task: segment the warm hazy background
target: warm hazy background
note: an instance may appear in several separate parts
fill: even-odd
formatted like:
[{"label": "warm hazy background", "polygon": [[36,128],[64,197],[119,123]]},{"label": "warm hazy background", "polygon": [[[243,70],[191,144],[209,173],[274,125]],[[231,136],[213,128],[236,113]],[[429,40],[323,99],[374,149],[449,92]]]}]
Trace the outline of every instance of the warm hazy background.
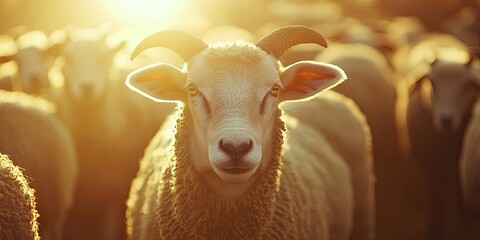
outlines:
[{"label": "warm hazy background", "polygon": [[[279,21],[285,24],[306,23],[328,17],[334,13],[330,10],[317,9],[318,15],[312,16],[303,12],[301,6],[308,3],[322,2],[317,0],[235,0],[223,1],[201,0],[159,0],[155,1],[143,0],[130,1],[123,0],[0,0],[0,32],[4,32],[9,28],[19,25],[26,25],[31,28],[42,30],[48,33],[71,24],[81,27],[95,27],[102,23],[109,21],[122,26],[130,26],[138,24],[150,24],[160,27],[175,27],[185,25],[195,25],[199,28],[206,28],[210,25],[223,24],[231,24],[254,31],[264,23]],[[338,0],[333,2],[342,6],[343,15],[364,18],[387,18],[397,15],[415,15],[421,18],[430,29],[435,29],[445,17],[459,10],[464,5],[474,5],[475,0]],[[297,15],[294,20],[290,15]],[[137,4],[133,6],[129,1]]]}]

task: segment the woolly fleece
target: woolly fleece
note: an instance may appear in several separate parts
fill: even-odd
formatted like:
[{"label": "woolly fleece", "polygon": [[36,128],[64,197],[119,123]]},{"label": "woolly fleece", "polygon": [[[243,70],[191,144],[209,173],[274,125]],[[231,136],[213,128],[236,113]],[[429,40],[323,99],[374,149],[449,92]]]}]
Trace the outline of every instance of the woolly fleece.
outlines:
[{"label": "woolly fleece", "polygon": [[0,153],[0,235],[0,239],[5,240],[15,240],[22,239],[27,240],[29,239],[40,240],[38,233],[38,222],[37,224],[38,213],[36,209],[36,205],[34,191],[28,184],[27,180],[20,169],[12,163],[8,156]]},{"label": "woolly fleece", "polygon": [[284,140],[285,125],[281,118],[281,111],[278,109],[278,119],[275,124],[273,152],[270,166],[263,172],[253,187],[243,196],[238,199],[223,199],[215,195],[203,184],[202,180],[192,167],[189,160],[192,153],[186,148],[191,129],[191,118],[189,111],[181,110],[176,126],[174,144],[167,148],[172,132],[172,124],[165,126],[153,140],[147,149],[138,174],[132,185],[127,212],[127,233],[131,239],[313,239],[348,239],[353,217],[353,196],[348,167],[325,138],[307,126],[296,124],[296,120],[285,117],[288,128],[288,135]]}]

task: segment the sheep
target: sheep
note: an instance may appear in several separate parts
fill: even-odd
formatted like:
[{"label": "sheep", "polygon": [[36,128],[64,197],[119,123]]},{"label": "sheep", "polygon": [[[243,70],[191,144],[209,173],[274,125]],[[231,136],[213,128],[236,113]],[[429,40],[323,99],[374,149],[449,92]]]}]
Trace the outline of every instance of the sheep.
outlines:
[{"label": "sheep", "polygon": [[30,186],[27,179],[24,175],[21,169],[12,162],[7,155],[0,153],[0,209],[0,238],[4,240],[14,240],[18,239],[33,240],[40,240],[38,233],[38,221],[37,223],[38,213],[35,200],[34,191]]},{"label": "sheep", "polygon": [[471,117],[472,106],[479,95],[478,84],[478,78],[475,74],[476,69],[475,62],[463,49],[451,48],[436,49],[430,64],[421,64],[410,73],[405,81],[400,87],[406,102],[406,129],[410,143],[410,153],[412,160],[409,164],[418,181],[411,190],[418,197],[416,204],[423,214],[427,225],[427,234],[433,239],[454,239],[460,231],[457,218],[461,218],[459,204],[460,191],[458,169],[462,141],[467,123]]},{"label": "sheep", "polygon": [[[356,43],[358,44],[335,44],[324,50],[314,60],[324,62],[340,66],[345,72],[350,80],[338,86],[333,90],[353,99],[365,116],[371,129],[373,146],[375,175],[377,179],[376,185],[378,230],[379,238],[383,239],[390,233],[391,229],[395,229],[401,220],[401,216],[404,212],[397,212],[400,205],[399,200],[402,196],[398,191],[397,185],[401,164],[401,154],[397,137],[396,116],[396,90],[393,80],[393,73],[383,55],[377,50],[367,45]],[[398,215],[397,221],[391,221],[391,214]]]},{"label": "sheep", "polygon": [[478,239],[480,236],[480,232],[477,225],[480,223],[480,207],[479,186],[480,180],[478,176],[478,172],[480,156],[478,148],[479,142],[479,134],[478,134],[480,123],[480,102],[478,99],[472,112],[472,117],[468,124],[463,140],[459,166],[460,183],[462,196],[463,215],[462,228],[462,235],[469,237],[463,239]]},{"label": "sheep", "polygon": [[480,102],[478,100],[472,113],[472,117],[467,127],[463,142],[460,163],[460,173],[463,198],[466,206],[475,210],[480,210],[480,181],[478,172],[480,156],[480,153],[478,149],[479,139],[480,134],[478,134],[480,124]]},{"label": "sheep", "polygon": [[[112,64],[114,55],[125,45],[121,42],[115,46],[109,46],[106,42],[107,35],[95,29],[78,29],[69,33],[69,37],[60,47],[61,57],[65,59],[62,69],[64,77],[64,85],[55,92],[53,98],[59,107],[59,116],[72,133],[78,153],[79,169],[79,175],[75,193],[75,201],[68,217],[65,229],[66,239],[125,239],[124,211],[130,183],[138,169],[138,163],[148,142],[159,128],[168,108],[163,105],[152,103],[128,90],[123,82],[116,79],[115,69]],[[134,129],[130,126],[142,126]],[[154,105],[156,109],[152,110]]]},{"label": "sheep", "polygon": [[47,63],[48,58],[56,55],[58,50],[56,43],[48,47],[48,40],[44,33],[38,30],[26,32],[16,38],[17,50],[12,54],[0,55],[0,63],[5,63],[13,61],[17,64],[17,70],[15,74],[11,79],[13,85],[12,89],[19,91],[23,91],[27,93],[32,94],[48,96],[50,89],[50,81],[48,75],[48,70]]},{"label": "sheep", "polygon": [[[260,40],[256,45],[243,41],[225,42],[209,45],[191,35],[173,30],[160,31],[148,37],[138,45],[131,58],[152,47],[164,47],[172,49],[187,61],[183,71],[166,64],[159,63],[135,71],[128,76],[126,83],[133,90],[155,101],[174,101],[180,103],[174,116],[164,124],[145,151],[138,174],[132,185],[127,205],[127,233],[130,239],[296,239],[348,239],[351,233],[356,239],[372,239],[374,230],[371,180],[368,170],[367,138],[364,127],[357,118],[351,136],[328,134],[315,128],[316,123],[302,124],[302,115],[312,113],[317,120],[323,117],[316,115],[322,108],[308,102],[292,102],[307,99],[342,82],[346,77],[341,69],[333,65],[303,60],[284,69],[278,59],[289,47],[303,43],[315,43],[326,47],[326,40],[315,30],[302,26],[289,26],[274,31]],[[344,144],[359,154],[346,160],[345,152],[336,152]],[[282,114],[278,103],[292,104],[292,115]],[[329,136],[346,140],[346,142],[330,142]],[[334,122],[337,116],[325,117]]]},{"label": "sheep", "polygon": [[[335,143],[333,147],[347,162],[352,171],[357,176],[352,176],[353,180],[355,194],[354,199],[361,199],[354,202],[359,205],[355,207],[355,217],[361,218],[354,223],[363,223],[354,225],[352,239],[358,239],[358,236],[366,236],[370,233],[376,232],[376,236],[378,237],[377,217],[374,215],[378,208],[378,204],[374,195],[378,188],[372,189],[374,185],[373,180],[378,183],[377,178],[373,173],[373,159],[371,135],[367,120],[353,100],[345,96],[334,91],[328,91],[314,99],[302,103],[307,109],[330,113],[321,117],[316,116],[316,111],[307,111],[303,108],[299,108],[297,104],[283,104],[281,107],[288,116],[294,116],[302,120],[302,124],[308,124],[325,136],[326,138]],[[361,141],[352,139],[357,136]],[[362,133],[359,123],[364,128]],[[368,146],[365,148],[360,148],[357,146]]]},{"label": "sheep", "polygon": [[20,92],[0,91],[0,152],[7,154],[14,163],[25,170],[24,174],[32,179],[30,186],[36,190],[37,205],[40,216],[38,221],[40,225],[39,233],[42,239],[60,239],[65,217],[72,204],[74,187],[76,179],[77,167],[76,153],[70,133],[55,115],[55,106],[49,101]]}]

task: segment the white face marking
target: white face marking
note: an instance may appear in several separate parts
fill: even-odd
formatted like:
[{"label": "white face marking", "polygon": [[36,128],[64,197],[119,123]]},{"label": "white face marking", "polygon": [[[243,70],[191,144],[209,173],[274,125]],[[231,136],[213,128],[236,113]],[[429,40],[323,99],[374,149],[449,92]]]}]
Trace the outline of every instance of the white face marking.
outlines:
[{"label": "white face marking", "polygon": [[97,100],[104,94],[109,77],[112,61],[113,54],[111,49],[102,41],[88,40],[74,40],[66,43],[66,46],[64,46],[63,53],[65,57],[65,65],[63,71],[65,75],[65,80],[66,86],[74,99],[79,102],[94,102]]},{"label": "white face marking", "polygon": [[[278,98],[270,93],[270,89],[276,84],[280,84],[276,63],[272,58],[261,52],[260,57],[253,59],[240,59],[239,56],[223,58],[222,64],[216,64],[206,58],[207,53],[200,54],[191,65],[185,88],[187,93],[190,93],[187,104],[193,116],[194,137],[192,141],[193,149],[201,149],[193,158],[193,164],[198,172],[211,176],[213,171],[224,183],[243,183],[250,180],[255,173],[262,170],[267,166],[270,155],[269,147],[272,131],[272,127],[278,104]],[[248,48],[247,51],[259,51]]]}]

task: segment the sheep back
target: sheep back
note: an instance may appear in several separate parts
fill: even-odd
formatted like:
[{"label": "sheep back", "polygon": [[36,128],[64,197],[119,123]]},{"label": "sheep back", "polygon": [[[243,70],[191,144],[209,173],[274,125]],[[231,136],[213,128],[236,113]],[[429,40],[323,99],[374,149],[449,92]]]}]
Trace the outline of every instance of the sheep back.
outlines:
[{"label": "sheep back", "polygon": [[463,142],[462,151],[460,161],[460,178],[464,202],[466,206],[472,209],[480,210],[480,150],[478,146],[480,145],[480,103],[478,100],[473,111],[472,117],[467,127]]},{"label": "sheep back", "polygon": [[38,221],[37,223],[38,214],[35,201],[34,190],[29,186],[28,181],[23,174],[22,170],[11,161],[8,156],[0,153],[0,235],[0,239],[7,240],[24,239],[39,240],[38,229]]},{"label": "sheep back", "polygon": [[[282,105],[282,107],[288,115],[294,116],[299,118],[303,124],[308,124],[316,131],[327,138],[335,152],[341,155],[342,160],[348,165],[350,171],[354,193],[355,216],[352,233],[353,239],[370,239],[374,238],[376,229],[375,204],[375,176],[373,172],[373,162],[372,143],[370,129],[365,117],[353,100],[333,91],[325,92],[316,98],[306,102]],[[323,114],[319,115],[320,110]],[[302,107],[297,106],[300,103]]]},{"label": "sheep back", "polygon": [[35,189],[38,202],[38,210],[41,215],[39,219],[40,226],[40,234],[42,238],[49,239],[43,236],[60,237],[65,216],[73,201],[73,192],[76,179],[77,165],[76,151],[70,134],[66,128],[55,116],[56,106],[45,100],[22,93],[1,91],[0,96],[0,145],[0,151],[9,155],[11,160],[17,165],[25,169],[25,174],[32,178],[31,186]]}]

